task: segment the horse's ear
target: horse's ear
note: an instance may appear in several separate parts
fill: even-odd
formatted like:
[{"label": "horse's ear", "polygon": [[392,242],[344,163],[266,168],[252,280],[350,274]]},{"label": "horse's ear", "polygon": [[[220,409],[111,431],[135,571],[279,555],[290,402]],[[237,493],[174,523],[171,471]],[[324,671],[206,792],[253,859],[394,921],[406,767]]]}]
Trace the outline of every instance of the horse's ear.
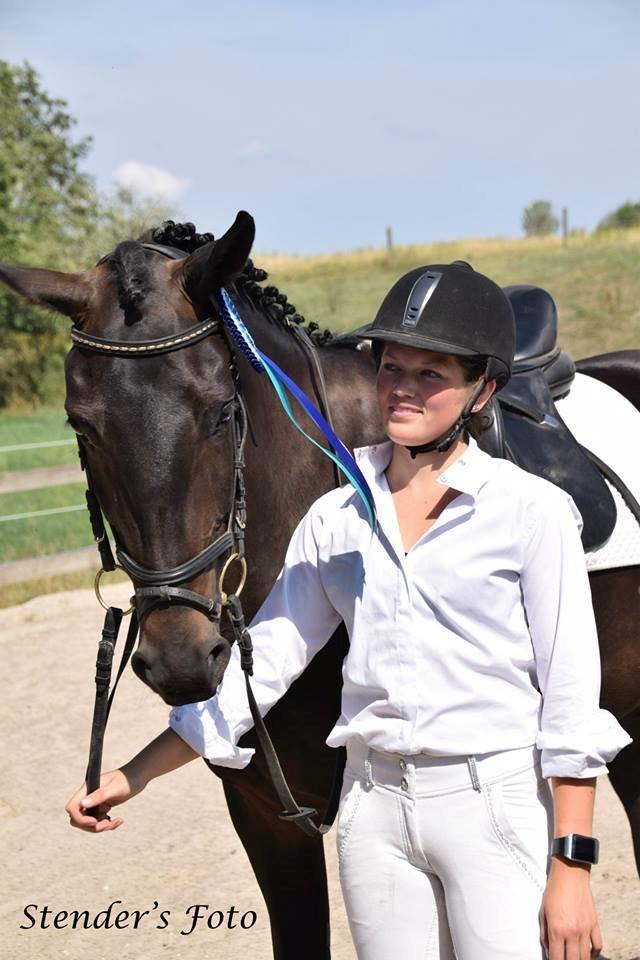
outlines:
[{"label": "horse's ear", "polygon": [[199,302],[206,301],[211,294],[241,273],[248,259],[255,236],[255,226],[253,218],[244,211],[240,211],[230,229],[220,238],[202,246],[188,257],[182,267],[182,277],[186,290],[194,301]]},{"label": "horse's ear", "polygon": [[28,301],[38,306],[49,308],[71,317],[80,313],[85,306],[88,298],[88,290],[87,281],[83,274],[75,273],[66,273],[37,268],[31,268],[0,264],[0,280]]}]

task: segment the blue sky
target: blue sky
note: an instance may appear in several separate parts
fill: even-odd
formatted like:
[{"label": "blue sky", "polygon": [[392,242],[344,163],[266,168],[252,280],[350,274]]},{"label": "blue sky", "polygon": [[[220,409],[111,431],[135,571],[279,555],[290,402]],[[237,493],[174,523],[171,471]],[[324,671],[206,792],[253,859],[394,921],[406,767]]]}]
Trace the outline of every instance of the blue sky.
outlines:
[{"label": "blue sky", "polygon": [[79,135],[91,134],[95,142],[85,167],[105,190],[117,179],[172,199],[199,228],[221,234],[241,207],[256,217],[258,251],[310,253],[384,244],[384,228],[391,224],[397,244],[473,236],[519,234],[523,206],[540,197],[569,208],[570,225],[592,229],[601,217],[627,199],[640,200],[639,4],[633,0],[433,0],[291,2],[204,0],[93,4],[71,0],[4,0],[0,39],[0,57],[11,62],[29,61],[39,71],[46,91],[67,101]]}]

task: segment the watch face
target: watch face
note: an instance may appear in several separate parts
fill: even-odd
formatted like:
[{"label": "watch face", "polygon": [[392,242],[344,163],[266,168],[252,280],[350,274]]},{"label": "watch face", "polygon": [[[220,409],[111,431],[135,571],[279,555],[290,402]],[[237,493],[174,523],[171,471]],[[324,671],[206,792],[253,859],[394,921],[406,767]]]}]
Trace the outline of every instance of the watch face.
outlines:
[{"label": "watch face", "polygon": [[598,842],[593,838],[574,834],[572,837],[572,848],[570,856],[574,859],[591,863],[597,863],[598,849]]}]

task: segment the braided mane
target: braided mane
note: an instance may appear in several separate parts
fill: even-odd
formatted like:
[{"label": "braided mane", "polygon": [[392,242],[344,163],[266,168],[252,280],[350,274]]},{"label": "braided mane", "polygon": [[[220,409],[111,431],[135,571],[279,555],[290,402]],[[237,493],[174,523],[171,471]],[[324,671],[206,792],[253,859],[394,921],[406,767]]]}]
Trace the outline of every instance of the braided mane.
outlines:
[{"label": "braided mane", "polygon": [[[262,286],[268,275],[267,271],[254,265],[253,261],[249,259],[240,276],[235,279],[236,286],[245,293],[262,312],[285,329],[289,329],[291,324],[302,325],[307,324],[303,328],[316,346],[338,345],[338,340],[330,330],[321,331],[318,324],[314,322],[306,323],[305,319],[288,300],[286,296],[274,285]],[[198,233],[193,223],[177,223],[168,219],[163,224],[148,231],[138,239],[143,242],[152,242],[176,248],[190,253],[207,243],[214,241],[214,235],[210,233]]]}]

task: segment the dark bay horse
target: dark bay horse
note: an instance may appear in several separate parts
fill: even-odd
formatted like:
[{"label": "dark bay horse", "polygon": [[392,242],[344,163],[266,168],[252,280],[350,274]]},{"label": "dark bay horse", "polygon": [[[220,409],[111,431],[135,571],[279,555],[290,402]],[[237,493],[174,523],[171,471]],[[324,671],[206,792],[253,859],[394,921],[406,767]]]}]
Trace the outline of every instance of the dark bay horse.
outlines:
[{"label": "dark bay horse", "polygon": [[[265,377],[256,374],[238,351],[233,362],[226,339],[214,334],[183,350],[140,358],[98,355],[75,345],[67,357],[67,412],[71,426],[82,436],[97,494],[118,541],[146,568],[170,568],[194,556],[225,529],[231,507],[232,449],[226,406],[234,390],[234,361],[252,426],[246,446],[246,554],[250,572],[242,600],[248,622],[277,576],[292,530],[313,501],[336,483],[331,463],[290,427]],[[139,242],[120,243],[108,259],[82,274],[62,274],[47,270],[0,266],[0,278],[25,298],[71,317],[86,334],[123,341],[177,336],[212,314],[211,297],[222,285],[229,289],[258,346],[277,363],[318,403],[319,391],[314,369],[290,326],[298,319],[276,288],[260,287],[261,274],[247,262],[253,240],[253,220],[241,213],[221,239],[199,244],[192,234],[185,238],[183,259],[171,260]],[[327,888],[323,844],[277,818],[280,808],[259,750],[246,771],[211,767],[222,781],[231,817],[251,862],[269,910],[275,958],[279,960],[326,960],[330,956]],[[635,740],[610,766],[611,780],[629,815],[640,869],[640,646],[638,638],[640,567],[627,567],[590,575],[603,661],[603,705],[612,711]],[[348,640],[342,627],[268,715],[267,724],[297,801],[322,811],[326,809],[339,757],[323,743],[339,713],[342,663]],[[231,637],[225,624],[187,606],[159,604],[144,617],[135,670],[169,704],[181,704],[213,695],[228,663]],[[373,361],[367,350],[355,350],[353,341],[315,337],[336,430],[350,448],[383,440],[375,398]],[[223,556],[184,586],[211,597]],[[616,386],[617,368],[614,356],[598,360],[596,376]],[[635,391],[640,380],[640,352],[634,352],[627,378]],[[240,741],[255,747],[253,730]],[[590,373],[589,360],[580,362],[581,372]],[[180,244],[175,235],[161,243]]]}]

